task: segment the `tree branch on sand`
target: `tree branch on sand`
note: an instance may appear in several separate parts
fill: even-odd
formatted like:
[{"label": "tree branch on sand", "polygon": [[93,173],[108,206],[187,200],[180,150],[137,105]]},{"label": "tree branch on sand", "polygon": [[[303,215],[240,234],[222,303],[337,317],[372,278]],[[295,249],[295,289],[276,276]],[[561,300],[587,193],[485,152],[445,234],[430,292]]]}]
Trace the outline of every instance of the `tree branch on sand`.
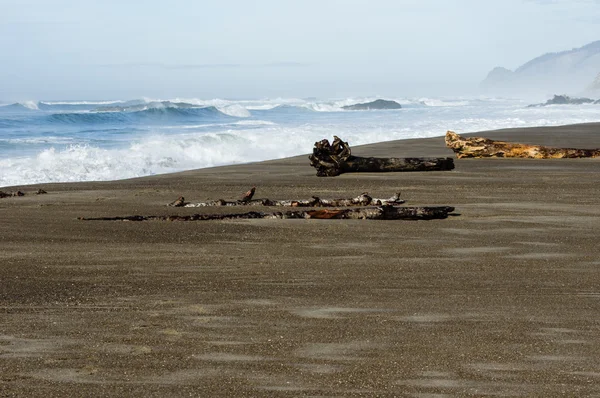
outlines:
[{"label": "tree branch on sand", "polygon": [[351,155],[351,150],[349,145],[338,137],[334,135],[334,141],[330,144],[327,139],[315,143],[312,155],[309,156],[312,166],[317,169],[317,176],[337,176],[344,173],[353,172],[399,172],[422,171],[441,171],[454,169],[453,158],[389,158],[359,157]]},{"label": "tree branch on sand", "polygon": [[203,214],[156,216],[147,216],[137,215],[118,217],[79,217],[78,220],[91,221],[197,221],[220,220],[253,219],[359,219],[382,220],[420,220],[443,219],[447,218],[449,214],[454,211],[453,207],[444,206],[434,207],[407,207],[388,205],[363,208],[347,209],[297,210],[292,211],[267,213],[263,212],[251,212],[231,214]]},{"label": "tree branch on sand", "polygon": [[366,192],[354,198],[344,199],[324,199],[314,196],[308,200],[288,200],[252,199],[257,187],[252,187],[240,200],[228,201],[221,199],[214,201],[195,203],[188,203],[182,196],[168,205],[174,207],[254,206],[309,207],[348,207],[344,209],[297,210],[282,212],[261,212],[253,211],[244,213],[222,214],[203,214],[183,215],[149,216],[138,215],[111,217],[79,217],[80,220],[91,221],[196,221],[219,220],[252,219],[362,219],[385,220],[419,220],[442,219],[447,218],[449,214],[454,211],[454,207],[445,206],[429,207],[409,207],[397,206],[404,203],[399,192],[387,199],[379,199],[371,197]]},{"label": "tree branch on sand", "polygon": [[[307,200],[273,200],[265,198],[261,199],[251,199],[250,191],[254,194],[256,187],[254,187],[240,200],[229,201],[222,199],[212,201],[193,203],[186,202],[183,196],[168,205],[174,207],[201,207],[224,206],[270,206],[293,207],[343,207],[366,206],[396,205],[406,203],[400,197],[400,192],[387,199],[380,199],[369,196],[367,192],[363,193],[355,198],[341,199],[322,199],[316,196],[312,196],[312,198]],[[244,200],[249,196],[249,200]]]},{"label": "tree branch on sand", "polygon": [[480,137],[473,137],[465,138],[452,131],[447,131],[445,138],[446,145],[453,150],[458,158],[508,157],[519,158],[549,159],[554,158],[589,158],[600,157],[600,149],[589,149],[559,148],[491,140],[491,139]]}]

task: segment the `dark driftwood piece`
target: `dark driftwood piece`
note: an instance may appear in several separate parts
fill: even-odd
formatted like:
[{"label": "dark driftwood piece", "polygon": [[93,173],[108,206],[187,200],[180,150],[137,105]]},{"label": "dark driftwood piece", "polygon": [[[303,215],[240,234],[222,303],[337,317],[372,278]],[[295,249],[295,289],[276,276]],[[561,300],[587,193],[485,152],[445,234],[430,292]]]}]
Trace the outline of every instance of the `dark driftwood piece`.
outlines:
[{"label": "dark driftwood piece", "polygon": [[256,187],[252,187],[250,190],[245,193],[240,201],[243,203],[247,203],[251,201],[253,196],[254,196],[256,189]]},{"label": "dark driftwood piece", "polygon": [[388,206],[373,207],[350,209],[327,209],[317,210],[277,212],[268,213],[262,212],[251,212],[232,214],[201,214],[185,215],[151,216],[136,215],[119,217],[80,217],[79,220],[90,221],[197,221],[220,220],[251,219],[360,219],[383,220],[420,220],[443,219],[447,218],[449,213],[453,212],[455,208],[446,206],[434,207],[404,207],[388,205]]},{"label": "dark driftwood piece", "polygon": [[[25,193],[21,191],[7,192],[0,191],[0,198],[15,197],[21,197],[26,195]],[[36,195],[47,194],[46,190],[41,189],[37,189],[39,190],[35,192]]]},{"label": "dark driftwood piece", "polygon": [[24,195],[26,194],[21,191],[11,192],[7,193],[2,191],[0,191],[0,198],[15,197],[19,197],[26,196]]},{"label": "dark driftwood piece", "polygon": [[242,200],[236,201],[228,201],[221,199],[214,201],[195,203],[191,203],[185,202],[183,196],[168,206],[182,207],[200,207],[223,206],[271,206],[294,207],[342,207],[365,206],[397,205],[406,202],[400,198],[400,192],[387,199],[380,199],[371,197],[366,192],[354,198],[344,199],[324,199],[314,196],[310,199],[306,200],[283,200],[257,199],[246,201]]},{"label": "dark driftwood piece", "polygon": [[309,156],[312,166],[317,169],[317,176],[336,176],[344,173],[353,172],[399,172],[422,171],[437,171],[450,170],[454,169],[453,158],[389,158],[359,157],[351,155],[351,150],[347,142],[342,141],[339,137],[334,136],[334,141],[330,144],[327,139],[315,143],[313,154]]},{"label": "dark driftwood piece", "polygon": [[491,139],[479,137],[473,137],[465,138],[451,131],[447,131],[445,139],[446,145],[453,150],[458,158],[508,157],[519,158],[552,159],[550,158],[592,158],[600,156],[600,149],[590,149],[558,148],[491,140]]},{"label": "dark driftwood piece", "polygon": [[182,196],[180,197],[174,201],[168,204],[167,206],[174,207],[183,207],[187,205],[189,203],[187,202],[186,202],[184,197]]}]

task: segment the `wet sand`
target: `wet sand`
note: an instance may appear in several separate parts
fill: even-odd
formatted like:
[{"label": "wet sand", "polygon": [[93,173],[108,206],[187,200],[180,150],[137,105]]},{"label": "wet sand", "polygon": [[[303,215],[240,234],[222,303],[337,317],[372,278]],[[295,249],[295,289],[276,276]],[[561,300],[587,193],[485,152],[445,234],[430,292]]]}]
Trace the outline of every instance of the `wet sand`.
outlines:
[{"label": "wet sand", "polygon": [[[122,181],[17,187],[30,194],[42,186],[49,194],[0,199],[0,396],[279,397],[308,396],[315,397],[600,396],[600,159],[546,160],[512,159],[455,160],[454,172],[348,174],[333,178],[317,178],[305,155],[289,159],[208,169]],[[400,190],[408,205],[455,205],[457,214],[447,219],[427,221],[259,220],[193,222],[85,222],[76,217],[183,214],[240,211],[244,209],[172,208],[164,206],[182,194],[189,201],[237,198],[254,184],[259,196],[273,199],[353,197],[365,191],[376,197],[388,197]],[[474,134],[498,139],[557,146],[600,147],[600,123],[552,128],[516,129]],[[453,156],[440,138],[388,142],[354,148],[356,156]]]}]

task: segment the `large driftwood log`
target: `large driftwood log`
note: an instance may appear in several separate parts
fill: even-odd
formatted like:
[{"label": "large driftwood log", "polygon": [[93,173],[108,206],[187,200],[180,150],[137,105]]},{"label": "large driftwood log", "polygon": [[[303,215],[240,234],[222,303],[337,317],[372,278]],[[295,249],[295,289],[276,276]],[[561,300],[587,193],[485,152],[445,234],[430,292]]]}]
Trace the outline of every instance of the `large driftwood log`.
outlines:
[{"label": "large driftwood log", "polygon": [[543,159],[558,158],[591,158],[600,156],[600,149],[589,149],[559,148],[491,140],[487,138],[475,137],[465,138],[454,132],[448,131],[445,138],[446,145],[453,150],[458,158],[506,157]]},{"label": "large driftwood log", "polygon": [[420,220],[443,219],[447,218],[449,213],[453,212],[455,208],[446,206],[434,207],[404,207],[388,205],[386,206],[361,208],[353,209],[332,209],[278,212],[267,213],[263,212],[252,212],[229,214],[202,214],[158,216],[147,216],[137,215],[117,217],[79,217],[79,220],[90,221],[196,221],[219,220],[252,219],[360,219],[383,220]]},{"label": "large driftwood log", "polygon": [[309,156],[312,166],[317,169],[317,176],[336,176],[344,173],[353,172],[398,172],[421,171],[431,171],[450,170],[454,169],[453,158],[389,158],[359,157],[351,155],[351,149],[347,142],[342,141],[339,137],[334,136],[334,141],[330,144],[327,139],[315,143],[313,154]]},{"label": "large driftwood log", "polygon": [[354,198],[344,199],[322,199],[316,196],[312,196],[312,198],[307,200],[277,200],[263,199],[228,201],[221,199],[215,201],[211,201],[195,203],[187,203],[182,196],[174,202],[168,206],[181,207],[199,207],[222,206],[271,206],[294,207],[337,207],[368,206],[397,205],[406,202],[400,198],[400,192],[387,199],[380,199],[371,197],[366,192]]}]

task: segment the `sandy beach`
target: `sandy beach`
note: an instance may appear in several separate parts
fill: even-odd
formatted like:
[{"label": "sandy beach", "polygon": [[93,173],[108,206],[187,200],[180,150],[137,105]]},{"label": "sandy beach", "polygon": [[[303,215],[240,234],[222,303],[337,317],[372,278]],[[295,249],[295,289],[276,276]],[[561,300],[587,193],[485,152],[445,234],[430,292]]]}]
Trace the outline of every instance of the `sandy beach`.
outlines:
[{"label": "sandy beach", "polygon": [[[0,396],[279,397],[404,397],[509,396],[538,397],[563,396],[600,396],[600,159],[455,159],[456,170],[446,172],[353,174],[318,179],[305,156],[119,181],[8,187],[2,191],[22,190],[27,196],[0,199]],[[365,191],[384,199],[399,191],[408,206],[454,205],[456,214],[444,220],[418,221],[303,220],[252,220],[189,222],[134,222],[80,221],[78,217],[185,214],[246,211],[228,208],[172,208],[165,205],[183,195],[189,202],[238,198],[253,185],[257,187],[256,198],[293,199],[353,197]],[[542,145],[588,148],[600,147],[600,123],[568,126],[488,131],[471,135]],[[365,156],[453,156],[441,137],[380,143],[353,148],[353,154]],[[39,187],[49,192],[45,195],[33,195]]]}]

